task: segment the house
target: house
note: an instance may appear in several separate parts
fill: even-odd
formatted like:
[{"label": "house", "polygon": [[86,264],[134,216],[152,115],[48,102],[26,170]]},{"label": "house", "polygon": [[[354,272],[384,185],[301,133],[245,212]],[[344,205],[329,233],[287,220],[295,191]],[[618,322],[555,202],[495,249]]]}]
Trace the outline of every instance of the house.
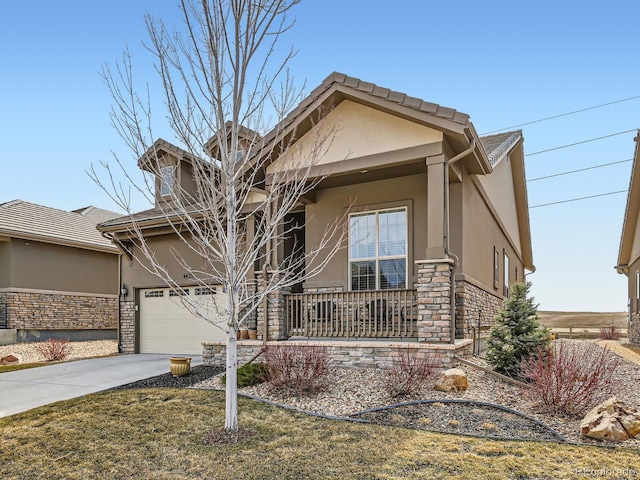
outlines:
[{"label": "house", "polygon": [[117,338],[119,283],[118,285],[119,250],[96,230],[96,224],[122,214],[91,207],[70,211],[63,211],[18,200],[0,204],[0,334],[6,343],[52,338],[67,338],[74,340]]},{"label": "house", "polygon": [[[257,327],[262,341],[291,339],[320,340],[335,347],[337,357],[371,359],[375,365],[392,343],[438,348],[452,355],[468,352],[477,326],[491,321],[502,305],[512,283],[524,280],[525,270],[534,271],[528,213],[522,133],[518,130],[480,138],[467,114],[334,72],[289,114],[278,127],[264,137],[265,143],[289,136],[297,152],[312,148],[312,125],[336,132],[325,156],[311,171],[320,182],[288,219],[299,226],[299,238],[307,250],[328,223],[349,208],[349,243],[329,261],[322,273],[269,300],[269,307],[258,310]],[[131,219],[125,217],[100,224],[99,229],[122,245],[130,261],[122,269],[122,280],[129,288],[129,295],[121,299],[120,338],[122,351],[199,353],[204,340],[206,358],[219,358],[223,339],[213,328],[192,317],[168,297],[173,293],[137,263],[135,246],[127,242]],[[190,286],[189,277],[172,258],[169,248],[181,248],[175,236],[162,229],[163,219],[157,207],[135,215],[136,223],[147,232],[150,246],[182,286]],[[188,190],[193,159],[188,153],[161,139],[152,148],[171,167],[172,177],[157,179],[157,202],[162,202],[162,186],[177,184]],[[265,177],[289,167],[287,154],[273,158],[265,167]],[[292,247],[286,243],[278,256],[292,255]],[[318,120],[317,111],[328,112]],[[247,355],[251,354],[250,342],[246,344]]]},{"label": "house", "polygon": [[634,344],[640,345],[640,224],[639,220],[640,210],[640,129],[634,139],[636,144],[633,160],[630,182],[618,257],[618,262],[616,268],[618,273],[626,275],[628,279],[628,296],[629,320],[628,329],[629,341]]}]

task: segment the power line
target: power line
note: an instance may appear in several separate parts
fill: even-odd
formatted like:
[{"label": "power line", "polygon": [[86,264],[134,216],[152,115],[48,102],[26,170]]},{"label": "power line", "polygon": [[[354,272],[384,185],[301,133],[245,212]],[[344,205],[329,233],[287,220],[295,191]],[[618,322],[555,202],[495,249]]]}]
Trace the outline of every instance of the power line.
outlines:
[{"label": "power line", "polygon": [[574,111],[556,115],[512,126],[488,132],[481,134],[482,135],[487,135],[504,131],[520,127],[554,119],[570,115],[603,107],[632,100],[640,98],[640,95],[614,101],[607,103],[589,107]]},{"label": "power line", "polygon": [[615,136],[637,131],[637,129],[633,129],[625,131],[616,133],[600,137],[590,139],[570,144],[560,146],[532,153],[525,155],[528,157],[548,152],[556,150],[570,147],[599,140]]},{"label": "power line", "polygon": [[531,182],[551,178],[566,175],[594,169],[601,168],[608,166],[624,163],[630,162],[634,159],[625,160],[607,163],[584,168],[570,171],[563,172],[535,178],[527,180],[527,182]]},{"label": "power line", "polygon": [[566,203],[589,199],[617,194],[624,193],[628,190],[622,190],[618,191],[601,194],[571,199],[554,202],[543,204],[541,204],[529,207],[530,209],[548,206],[553,205]]}]

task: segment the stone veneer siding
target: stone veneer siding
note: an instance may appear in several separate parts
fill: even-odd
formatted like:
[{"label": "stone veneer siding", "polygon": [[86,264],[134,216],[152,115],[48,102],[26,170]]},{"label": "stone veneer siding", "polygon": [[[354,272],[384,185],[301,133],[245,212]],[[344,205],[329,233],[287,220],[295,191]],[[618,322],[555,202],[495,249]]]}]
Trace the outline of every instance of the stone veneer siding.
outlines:
[{"label": "stone veneer siding", "polygon": [[423,342],[448,343],[452,340],[451,323],[451,296],[452,292],[451,279],[453,260],[443,259],[441,260],[425,260],[417,261],[418,266],[417,305],[418,321],[417,319],[418,340]]},{"label": "stone veneer siding", "polygon": [[[266,345],[275,345],[293,347],[303,347],[319,346],[327,348],[335,366],[342,368],[369,369],[388,368],[393,352],[399,349],[413,349],[419,355],[438,354],[441,368],[450,368],[456,364],[455,356],[464,358],[471,355],[472,340],[458,340],[455,345],[449,344],[435,344],[395,342],[363,342],[297,341],[288,340],[281,342],[270,342]],[[224,342],[217,342],[213,343],[203,343],[203,365],[222,367],[226,366],[226,346]],[[238,365],[241,366],[247,363],[252,359],[264,348],[264,343],[257,341],[244,340],[238,342]]]},{"label": "stone veneer siding", "polygon": [[120,301],[120,328],[119,335],[120,351],[123,353],[135,353],[135,306],[135,302],[131,301]]},{"label": "stone veneer siding", "polygon": [[640,347],[640,315],[635,314],[628,323],[628,338],[629,342],[635,346]]},{"label": "stone veneer siding", "polygon": [[456,307],[456,338],[470,338],[472,335],[471,326],[477,327],[480,320],[480,325],[489,325],[493,326],[495,322],[495,317],[503,307],[503,299],[465,280],[457,280],[455,283]]},{"label": "stone veneer siding", "polygon": [[23,330],[113,330],[117,328],[118,320],[117,298],[113,296],[59,294],[53,293],[9,292],[3,292],[0,296],[0,301],[5,302],[8,308],[8,328]]}]

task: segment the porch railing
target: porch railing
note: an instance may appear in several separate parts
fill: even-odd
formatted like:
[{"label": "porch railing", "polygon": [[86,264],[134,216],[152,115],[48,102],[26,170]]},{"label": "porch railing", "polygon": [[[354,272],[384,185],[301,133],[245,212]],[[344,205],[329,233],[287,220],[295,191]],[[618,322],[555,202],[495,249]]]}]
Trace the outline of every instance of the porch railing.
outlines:
[{"label": "porch railing", "polygon": [[289,336],[319,337],[362,338],[417,338],[417,299],[416,290],[384,290],[382,291],[366,291],[290,294],[285,296],[287,332]]}]

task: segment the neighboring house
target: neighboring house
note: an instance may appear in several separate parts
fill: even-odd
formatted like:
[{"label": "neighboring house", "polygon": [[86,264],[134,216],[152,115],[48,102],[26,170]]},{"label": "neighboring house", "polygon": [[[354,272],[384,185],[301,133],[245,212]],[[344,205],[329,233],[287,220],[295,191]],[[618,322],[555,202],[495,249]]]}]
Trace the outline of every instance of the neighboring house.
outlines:
[{"label": "neighboring house", "polygon": [[618,273],[625,274],[628,278],[628,294],[629,322],[628,329],[629,341],[640,346],[640,224],[639,220],[640,212],[640,129],[637,134],[634,139],[636,143],[632,167],[630,182],[619,251],[618,262],[616,268]]},{"label": "neighboring house", "polygon": [[[270,300],[266,320],[263,309],[258,310],[257,327],[262,340],[330,338],[348,352],[360,349],[366,357],[377,356],[358,344],[372,339],[386,339],[376,344],[387,349],[390,341],[402,340],[404,345],[431,345],[454,352],[469,352],[472,328],[491,322],[508,294],[510,284],[524,280],[525,270],[534,271],[528,213],[522,133],[517,131],[480,138],[466,114],[334,72],[293,111],[276,130],[283,136],[295,134],[294,149],[304,151],[312,141],[306,137],[318,111],[329,111],[319,123],[321,129],[338,131],[328,151],[312,173],[324,179],[289,218],[302,227],[298,238],[309,250],[328,224],[350,206],[348,245],[332,258],[321,274]],[[223,342],[223,335],[191,316],[168,297],[171,291],[138,265],[136,248],[129,239],[130,218],[124,217],[101,224],[98,229],[114,238],[131,260],[123,267],[122,280],[130,294],[121,299],[120,339],[123,352],[201,353],[201,342]],[[162,201],[161,188],[171,184],[189,190],[192,156],[161,139],[153,145],[174,176],[157,181],[157,207],[134,216],[147,234],[151,247],[179,284],[189,286],[189,276],[172,258],[169,247],[181,248],[175,235],[168,234],[158,204]],[[286,154],[267,165],[265,175],[288,168]],[[289,241],[278,255],[285,256],[293,252]],[[207,355],[217,356],[220,352],[207,346]],[[265,136],[265,142],[273,141],[273,131]]]},{"label": "neighboring house", "polygon": [[116,338],[118,325],[119,255],[117,248],[96,230],[96,225],[120,214],[92,207],[88,207],[70,212],[38,205],[19,200],[0,204],[0,333],[4,333],[3,337],[17,337],[18,342],[51,338],[67,338],[74,340]]}]

